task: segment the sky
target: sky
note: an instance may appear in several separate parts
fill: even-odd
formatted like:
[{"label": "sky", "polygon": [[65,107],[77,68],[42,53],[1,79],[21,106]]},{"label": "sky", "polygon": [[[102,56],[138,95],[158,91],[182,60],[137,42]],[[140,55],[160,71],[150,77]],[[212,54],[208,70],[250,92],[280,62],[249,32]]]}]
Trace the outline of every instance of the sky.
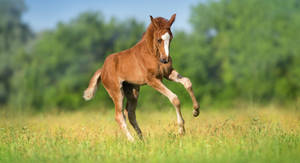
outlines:
[{"label": "sky", "polygon": [[58,22],[67,22],[82,12],[89,11],[99,11],[109,20],[110,17],[113,16],[120,20],[133,17],[140,21],[145,22],[146,25],[148,25],[150,20],[149,15],[156,17],[161,16],[169,19],[172,14],[176,13],[176,20],[173,25],[173,29],[190,31],[191,29],[189,21],[190,13],[191,6],[197,4],[202,0],[133,0],[24,0],[27,6],[27,10],[24,15],[23,18],[24,21],[30,24],[34,31],[40,31],[46,29],[51,29],[55,27]]}]

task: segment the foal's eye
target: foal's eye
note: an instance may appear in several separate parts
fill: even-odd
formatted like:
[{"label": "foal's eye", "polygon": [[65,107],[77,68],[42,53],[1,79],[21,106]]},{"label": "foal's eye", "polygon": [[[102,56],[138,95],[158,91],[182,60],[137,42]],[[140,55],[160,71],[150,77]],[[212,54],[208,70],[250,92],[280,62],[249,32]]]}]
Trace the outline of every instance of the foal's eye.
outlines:
[{"label": "foal's eye", "polygon": [[157,40],[159,44],[160,43],[162,42],[162,39],[159,39]]}]

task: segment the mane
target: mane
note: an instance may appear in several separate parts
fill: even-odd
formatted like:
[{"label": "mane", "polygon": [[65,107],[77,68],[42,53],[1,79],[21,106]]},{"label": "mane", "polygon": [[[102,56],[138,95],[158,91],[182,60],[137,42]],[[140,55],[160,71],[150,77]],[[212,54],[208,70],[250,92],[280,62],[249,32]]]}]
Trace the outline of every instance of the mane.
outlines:
[{"label": "mane", "polygon": [[147,49],[151,52],[153,52],[152,47],[153,42],[153,38],[154,28],[152,23],[150,23],[150,24],[147,28],[145,32],[143,34],[141,40],[135,45],[137,45],[143,42],[147,44],[146,45]]},{"label": "mane", "polygon": [[154,29],[153,25],[154,24],[150,23],[146,30],[143,34],[141,40],[141,41],[146,39],[149,35],[153,35]]},{"label": "mane", "polygon": [[[168,20],[162,17],[158,17],[154,19],[154,20],[159,27],[161,29],[165,28],[169,28],[168,25]],[[154,29],[152,21],[147,28],[145,33],[144,31],[143,35],[142,33],[142,37],[141,41],[142,40],[147,36],[145,35],[153,34]]]},{"label": "mane", "polygon": [[[145,42],[148,50],[152,52],[153,52],[153,40],[154,34],[153,34],[155,30],[154,27],[153,23],[151,22],[144,33],[143,32],[141,40],[135,45],[141,44],[139,43]],[[158,18],[154,18],[154,20],[159,29],[169,28],[168,24],[168,20],[164,18],[160,17],[156,17]]]},{"label": "mane", "polygon": [[168,20],[162,17],[158,17],[154,19],[156,23],[159,27],[160,28],[169,28]]}]

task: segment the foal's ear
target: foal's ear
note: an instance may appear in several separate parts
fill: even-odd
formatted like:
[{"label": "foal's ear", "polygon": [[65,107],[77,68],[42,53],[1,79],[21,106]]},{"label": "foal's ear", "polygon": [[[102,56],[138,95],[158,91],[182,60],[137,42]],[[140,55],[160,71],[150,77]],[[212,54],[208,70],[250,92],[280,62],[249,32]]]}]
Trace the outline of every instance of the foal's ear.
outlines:
[{"label": "foal's ear", "polygon": [[173,22],[174,22],[176,17],[176,13],[172,15],[168,22],[170,27],[172,26]]},{"label": "foal's ear", "polygon": [[150,14],[150,18],[152,23],[155,29],[156,28],[157,30],[158,24],[157,26],[156,22],[152,16]]}]

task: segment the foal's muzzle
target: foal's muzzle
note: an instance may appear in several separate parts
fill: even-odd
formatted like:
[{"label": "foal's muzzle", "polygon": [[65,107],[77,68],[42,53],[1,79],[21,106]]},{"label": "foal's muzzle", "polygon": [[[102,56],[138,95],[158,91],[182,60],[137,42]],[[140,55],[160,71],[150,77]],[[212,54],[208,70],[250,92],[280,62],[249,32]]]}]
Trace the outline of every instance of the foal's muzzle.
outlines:
[{"label": "foal's muzzle", "polygon": [[168,61],[167,59],[160,59],[160,62],[165,64],[169,62]]}]

